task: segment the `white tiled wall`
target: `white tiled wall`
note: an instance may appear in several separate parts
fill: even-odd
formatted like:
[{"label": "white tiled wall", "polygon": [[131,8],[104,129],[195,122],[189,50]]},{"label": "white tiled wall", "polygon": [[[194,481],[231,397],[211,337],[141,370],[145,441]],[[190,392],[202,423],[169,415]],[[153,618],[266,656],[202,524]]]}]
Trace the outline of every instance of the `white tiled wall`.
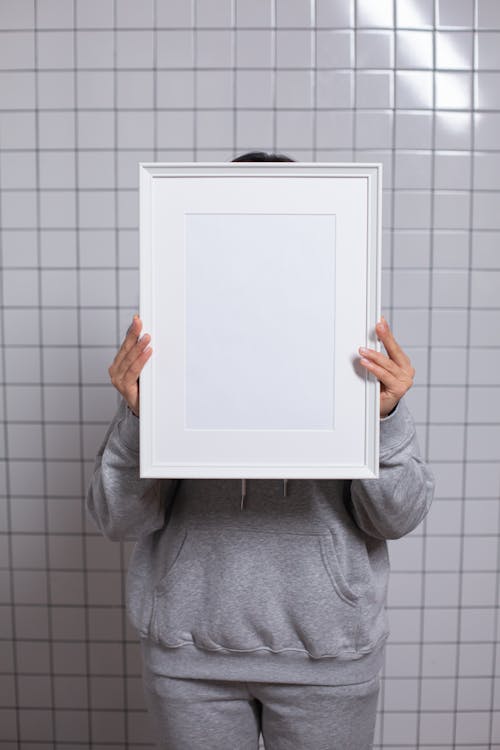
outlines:
[{"label": "white tiled wall", "polygon": [[384,219],[384,310],[417,369],[417,382],[407,397],[418,423],[421,444],[437,478],[436,500],[427,520],[408,537],[390,543],[392,574],[389,596],[391,629],[376,731],[376,748],[500,748],[500,686],[497,668],[499,628],[500,345],[500,1],[493,0],[0,0],[0,203],[3,303],[1,376],[3,380],[0,497],[0,748],[149,748],[136,641],[124,618],[122,587],[130,546],[106,542],[86,520],[82,497],[99,441],[117,402],[106,371],[138,302],[137,162],[157,160],[227,160],[248,149],[282,150],[300,161],[382,161],[385,168]]}]

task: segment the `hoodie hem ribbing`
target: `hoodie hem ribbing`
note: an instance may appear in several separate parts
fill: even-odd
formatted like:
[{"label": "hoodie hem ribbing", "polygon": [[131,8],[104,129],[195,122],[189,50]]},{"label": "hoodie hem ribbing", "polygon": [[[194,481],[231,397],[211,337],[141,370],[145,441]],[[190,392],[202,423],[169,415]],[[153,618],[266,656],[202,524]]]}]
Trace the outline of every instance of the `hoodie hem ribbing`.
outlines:
[{"label": "hoodie hem ribbing", "polygon": [[187,644],[174,648],[165,647],[148,638],[141,638],[141,647],[144,661],[150,671],[163,676],[196,679],[217,679],[273,683],[337,685],[361,683],[370,680],[378,674],[383,666],[387,634],[381,638],[372,651],[357,658],[349,658],[323,657],[315,660],[304,653],[290,651],[275,653],[265,650],[261,652],[237,653],[221,650],[212,651],[201,649],[194,645]]}]

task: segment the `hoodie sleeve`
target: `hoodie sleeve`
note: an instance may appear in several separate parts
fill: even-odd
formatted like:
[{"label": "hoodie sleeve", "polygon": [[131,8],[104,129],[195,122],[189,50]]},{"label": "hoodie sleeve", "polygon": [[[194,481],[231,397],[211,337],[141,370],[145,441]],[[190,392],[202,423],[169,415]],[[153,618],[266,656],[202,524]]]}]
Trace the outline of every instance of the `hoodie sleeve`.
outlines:
[{"label": "hoodie sleeve", "polygon": [[406,535],[419,525],[429,511],[434,491],[434,478],[431,471],[421,458],[414,421],[403,398],[392,413],[380,422],[380,469],[379,478],[352,480],[350,490],[350,507],[354,520],[361,529],[371,536],[380,539],[397,539]]},{"label": "hoodie sleeve", "polygon": [[139,420],[128,408],[123,398],[116,413],[107,431],[96,457],[92,476],[87,490],[86,501],[87,512],[101,532],[110,540],[136,540],[161,528],[164,523],[167,506],[173,498],[180,479],[167,479],[139,478]]}]

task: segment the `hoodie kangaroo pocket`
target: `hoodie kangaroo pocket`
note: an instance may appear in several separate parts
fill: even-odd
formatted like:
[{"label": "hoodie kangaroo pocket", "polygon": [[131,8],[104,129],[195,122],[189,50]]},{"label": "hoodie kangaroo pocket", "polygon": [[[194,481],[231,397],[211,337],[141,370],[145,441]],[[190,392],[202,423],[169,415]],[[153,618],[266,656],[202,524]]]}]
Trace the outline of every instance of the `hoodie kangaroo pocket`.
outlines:
[{"label": "hoodie kangaroo pocket", "polygon": [[204,649],[248,652],[261,650],[306,652],[314,658],[356,652],[356,637],[359,621],[358,595],[349,586],[340,568],[330,533],[295,533],[231,528],[217,529],[193,526],[187,530],[177,556],[155,589],[151,625],[151,636],[163,645],[173,647],[192,643]]}]

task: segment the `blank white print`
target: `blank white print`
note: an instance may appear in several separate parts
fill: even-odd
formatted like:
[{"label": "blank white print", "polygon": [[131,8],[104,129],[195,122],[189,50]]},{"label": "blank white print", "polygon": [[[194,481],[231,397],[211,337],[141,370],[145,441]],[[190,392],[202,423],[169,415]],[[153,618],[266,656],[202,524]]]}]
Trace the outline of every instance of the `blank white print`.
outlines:
[{"label": "blank white print", "polygon": [[199,214],[187,213],[185,217],[185,283],[186,307],[185,428],[190,429],[285,429],[332,430],[334,425],[335,242],[335,214]]}]

